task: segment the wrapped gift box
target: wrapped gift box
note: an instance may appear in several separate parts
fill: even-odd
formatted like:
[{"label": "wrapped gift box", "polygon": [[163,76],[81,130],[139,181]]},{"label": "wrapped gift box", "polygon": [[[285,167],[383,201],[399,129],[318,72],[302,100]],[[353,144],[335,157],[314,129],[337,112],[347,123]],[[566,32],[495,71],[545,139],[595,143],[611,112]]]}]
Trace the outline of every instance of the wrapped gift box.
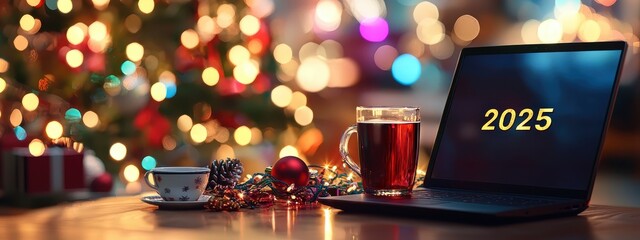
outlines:
[{"label": "wrapped gift box", "polygon": [[28,147],[30,140],[26,139],[21,141],[16,138],[15,134],[5,133],[0,135],[0,197],[2,197],[8,193],[12,193],[16,192],[16,185],[15,181],[16,177],[16,171],[15,160],[13,154],[13,150],[19,148],[23,148]]},{"label": "wrapped gift box", "polygon": [[13,158],[15,169],[15,184],[16,194],[21,195],[32,195],[71,192],[77,190],[81,190],[85,188],[85,183],[83,159],[83,154],[69,149],[53,147],[46,150],[42,156],[34,156],[30,154],[27,148],[17,148],[13,150]]}]

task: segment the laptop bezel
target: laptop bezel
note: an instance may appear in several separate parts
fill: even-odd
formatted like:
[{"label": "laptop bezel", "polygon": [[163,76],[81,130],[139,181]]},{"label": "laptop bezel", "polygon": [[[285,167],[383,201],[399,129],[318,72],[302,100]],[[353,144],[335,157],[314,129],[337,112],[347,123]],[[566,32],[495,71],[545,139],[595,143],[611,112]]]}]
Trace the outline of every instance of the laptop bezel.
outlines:
[{"label": "laptop bezel", "polygon": [[[626,55],[627,45],[625,41],[612,41],[610,42],[572,43],[544,44],[518,45],[512,45],[481,47],[475,47],[465,48],[461,51],[451,83],[447,99],[432,151],[427,171],[422,187],[431,188],[452,188],[464,190],[493,192],[567,198],[586,200],[590,198],[595,178],[596,170],[601,158],[602,148],[604,141],[604,137],[609,124],[618,89],[619,81],[624,63],[624,59]],[[488,55],[522,53],[549,52],[588,51],[591,50],[621,50],[621,55],[615,77],[611,96],[610,95],[606,118],[602,128],[598,151],[592,168],[588,187],[584,190],[563,189],[504,184],[449,180],[432,178],[434,168],[442,138],[451,107],[453,96],[455,95],[457,79],[461,68],[461,64],[466,56],[475,55]]]}]

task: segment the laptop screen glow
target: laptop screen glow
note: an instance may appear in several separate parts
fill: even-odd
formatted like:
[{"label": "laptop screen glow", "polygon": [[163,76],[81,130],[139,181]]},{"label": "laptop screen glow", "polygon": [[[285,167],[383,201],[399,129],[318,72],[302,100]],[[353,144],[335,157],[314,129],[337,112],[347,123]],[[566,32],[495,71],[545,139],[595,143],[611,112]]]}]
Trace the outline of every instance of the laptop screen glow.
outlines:
[{"label": "laptop screen glow", "polygon": [[437,179],[564,189],[583,190],[588,188],[597,157],[618,69],[623,51],[619,50],[580,51],[488,54],[474,54],[463,56],[460,60],[450,99],[450,110],[443,120],[444,125],[431,177]]}]

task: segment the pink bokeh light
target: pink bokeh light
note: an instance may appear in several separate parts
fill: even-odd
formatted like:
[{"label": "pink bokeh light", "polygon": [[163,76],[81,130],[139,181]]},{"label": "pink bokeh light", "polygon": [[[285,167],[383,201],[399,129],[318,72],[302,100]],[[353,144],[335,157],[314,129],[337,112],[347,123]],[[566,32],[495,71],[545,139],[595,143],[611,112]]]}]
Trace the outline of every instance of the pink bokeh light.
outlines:
[{"label": "pink bokeh light", "polygon": [[368,41],[373,42],[380,42],[385,40],[388,35],[389,31],[389,27],[387,22],[382,18],[374,18],[361,22],[360,27],[360,33],[363,38]]}]

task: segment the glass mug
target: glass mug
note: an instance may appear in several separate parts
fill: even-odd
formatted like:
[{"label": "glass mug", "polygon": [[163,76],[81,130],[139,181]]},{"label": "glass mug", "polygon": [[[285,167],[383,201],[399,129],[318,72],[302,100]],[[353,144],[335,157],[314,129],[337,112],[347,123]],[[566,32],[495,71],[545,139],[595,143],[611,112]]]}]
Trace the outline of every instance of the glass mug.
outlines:
[{"label": "glass mug", "polygon": [[[420,121],[419,108],[413,107],[367,107],[357,106],[357,123],[351,126],[343,133],[340,144],[340,151],[344,163],[361,177],[365,193],[374,196],[405,196],[410,195],[414,184],[418,159],[419,145]],[[347,143],[350,137],[354,132],[358,133],[359,153],[361,168],[349,156]]]}]

